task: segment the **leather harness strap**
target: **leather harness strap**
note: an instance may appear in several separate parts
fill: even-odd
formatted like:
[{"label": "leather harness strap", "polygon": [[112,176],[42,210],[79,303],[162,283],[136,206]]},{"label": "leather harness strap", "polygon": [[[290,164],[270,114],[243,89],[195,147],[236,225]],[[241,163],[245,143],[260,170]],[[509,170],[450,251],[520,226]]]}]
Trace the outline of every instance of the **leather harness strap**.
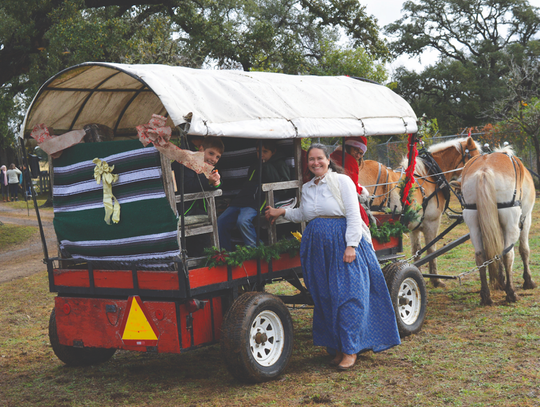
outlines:
[{"label": "leather harness strap", "polygon": [[[518,177],[516,166],[516,162],[514,157],[509,155],[505,152],[503,152],[511,161],[513,166],[515,178],[515,185],[512,198],[510,201],[505,202],[497,203],[497,209],[502,209],[514,207],[519,206],[521,207],[521,199],[516,200],[517,191]],[[463,209],[477,210],[477,206],[476,203],[469,204],[465,203],[463,205]],[[522,190],[520,187],[520,199],[522,195]],[[522,179],[522,174],[520,174],[520,175]]]}]

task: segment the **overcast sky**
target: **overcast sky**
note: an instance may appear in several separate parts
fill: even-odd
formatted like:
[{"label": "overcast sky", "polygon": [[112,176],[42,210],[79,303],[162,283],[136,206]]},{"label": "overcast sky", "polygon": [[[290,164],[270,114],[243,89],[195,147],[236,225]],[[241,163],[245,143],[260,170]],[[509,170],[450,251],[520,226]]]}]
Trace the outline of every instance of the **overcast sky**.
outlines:
[{"label": "overcast sky", "polygon": [[[401,17],[401,11],[403,0],[360,0],[361,4],[365,5],[367,13],[377,18],[380,29],[386,25],[395,21]],[[421,58],[421,61],[417,58],[412,59],[402,56],[392,63],[390,67],[390,72],[392,75],[392,68],[402,65],[406,65],[410,69],[421,70],[423,66],[432,64],[437,60],[437,55],[434,51],[430,53],[424,53]],[[529,0],[530,4],[537,7],[540,7],[540,0]]]}]

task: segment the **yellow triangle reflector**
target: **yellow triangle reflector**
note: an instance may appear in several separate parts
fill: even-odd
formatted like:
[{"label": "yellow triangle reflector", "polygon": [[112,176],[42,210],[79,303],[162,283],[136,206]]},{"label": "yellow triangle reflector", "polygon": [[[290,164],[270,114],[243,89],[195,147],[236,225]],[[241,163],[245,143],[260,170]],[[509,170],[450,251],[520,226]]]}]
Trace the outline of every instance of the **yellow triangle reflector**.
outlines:
[{"label": "yellow triangle reflector", "polygon": [[139,296],[129,297],[128,301],[126,317],[124,319],[121,330],[124,344],[132,346],[156,346],[158,339],[158,332],[154,324],[148,316],[145,310],[145,308]]}]

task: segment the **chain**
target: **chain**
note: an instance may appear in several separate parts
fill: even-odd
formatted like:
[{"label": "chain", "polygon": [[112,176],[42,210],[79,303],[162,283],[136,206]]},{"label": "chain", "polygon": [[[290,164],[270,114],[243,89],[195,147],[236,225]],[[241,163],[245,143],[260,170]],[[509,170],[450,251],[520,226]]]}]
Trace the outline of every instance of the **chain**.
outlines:
[{"label": "chain", "polygon": [[[459,281],[460,286],[462,283],[462,277],[464,277],[476,271],[479,271],[481,267],[486,267],[491,264],[502,259],[500,255],[496,255],[491,259],[487,260],[482,264],[479,266],[477,266],[470,270],[459,274],[460,275],[456,276]],[[411,263],[411,260],[416,260],[419,256],[420,251],[419,249],[416,253],[409,258],[405,260],[402,261],[406,263]]]},{"label": "chain", "polygon": [[476,271],[479,271],[481,267],[486,267],[491,264],[502,259],[500,255],[495,255],[492,259],[486,260],[482,265],[474,267],[474,268],[466,272],[460,273],[457,277],[459,281],[460,286],[462,281],[461,279],[466,276]]},{"label": "chain", "polygon": [[408,263],[412,260],[416,260],[420,255],[420,250],[419,250],[409,258],[405,260],[403,261],[407,263]]}]

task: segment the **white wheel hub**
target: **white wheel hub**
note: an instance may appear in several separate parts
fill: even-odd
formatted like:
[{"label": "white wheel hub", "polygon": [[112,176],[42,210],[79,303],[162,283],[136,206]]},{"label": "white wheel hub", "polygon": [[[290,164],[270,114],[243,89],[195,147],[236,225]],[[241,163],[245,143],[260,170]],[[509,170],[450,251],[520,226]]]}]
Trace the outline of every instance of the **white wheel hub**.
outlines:
[{"label": "white wheel hub", "polygon": [[261,366],[271,366],[278,361],[283,351],[284,345],[284,330],[283,325],[279,317],[272,311],[266,310],[259,313],[254,319],[250,331],[250,349],[253,357]]},{"label": "white wheel hub", "polygon": [[398,295],[399,312],[401,320],[408,325],[414,324],[418,318],[421,310],[421,304],[422,300],[419,287],[416,281],[411,278],[406,278],[401,284]]}]

